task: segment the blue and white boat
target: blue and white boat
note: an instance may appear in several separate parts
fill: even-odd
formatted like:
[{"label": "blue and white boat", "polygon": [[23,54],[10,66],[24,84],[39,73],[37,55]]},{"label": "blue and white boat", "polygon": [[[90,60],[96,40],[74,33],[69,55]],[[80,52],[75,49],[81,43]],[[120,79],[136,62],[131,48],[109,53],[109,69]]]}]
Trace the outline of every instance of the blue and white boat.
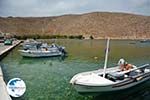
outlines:
[{"label": "blue and white boat", "polygon": [[42,43],[43,42],[39,42],[33,39],[27,39],[27,41],[26,39],[22,45],[24,50],[31,49],[29,48],[34,48],[38,45],[41,45]]},{"label": "blue and white boat", "polygon": [[33,45],[28,45],[28,48],[22,49],[24,50],[19,50],[19,52],[20,52],[22,56],[27,57],[45,57],[60,56],[64,56],[66,54],[65,47],[54,44],[50,45],[50,46],[45,43],[41,43],[41,44],[38,43]]}]

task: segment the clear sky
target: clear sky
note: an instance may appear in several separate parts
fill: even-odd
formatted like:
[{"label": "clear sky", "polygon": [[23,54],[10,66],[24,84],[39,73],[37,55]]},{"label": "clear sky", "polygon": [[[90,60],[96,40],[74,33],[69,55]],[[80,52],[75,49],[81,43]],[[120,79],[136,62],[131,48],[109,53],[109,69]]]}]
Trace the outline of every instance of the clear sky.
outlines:
[{"label": "clear sky", "polygon": [[97,12],[95,11],[102,12],[117,12],[132,13],[137,14],[150,16],[150,0],[0,0],[0,16],[4,16],[2,17],[9,16],[19,16],[21,17],[26,16],[24,17],[31,16],[54,16],[66,14],[78,14],[92,12]]}]

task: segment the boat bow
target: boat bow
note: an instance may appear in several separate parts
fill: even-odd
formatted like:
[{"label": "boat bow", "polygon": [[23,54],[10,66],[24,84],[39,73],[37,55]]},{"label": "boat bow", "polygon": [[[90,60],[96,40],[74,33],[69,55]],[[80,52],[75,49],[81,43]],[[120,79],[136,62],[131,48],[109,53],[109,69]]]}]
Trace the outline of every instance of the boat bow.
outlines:
[{"label": "boat bow", "polygon": [[95,86],[104,86],[113,84],[114,82],[111,81],[105,78],[102,78],[104,77],[97,75],[99,74],[91,73],[82,74],[84,73],[80,74],[78,74],[73,77],[70,82],[71,84],[75,84],[78,85],[76,84],[80,85]]}]

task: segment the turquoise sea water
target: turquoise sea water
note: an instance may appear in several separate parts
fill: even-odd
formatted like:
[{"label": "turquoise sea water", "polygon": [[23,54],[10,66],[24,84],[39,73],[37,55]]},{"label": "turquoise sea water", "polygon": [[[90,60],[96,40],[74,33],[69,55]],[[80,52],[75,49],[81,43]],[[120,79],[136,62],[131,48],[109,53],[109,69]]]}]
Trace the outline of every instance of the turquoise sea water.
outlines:
[{"label": "turquoise sea water", "polygon": [[[22,97],[18,98],[13,98],[13,100],[63,100],[61,99],[68,100],[150,100],[150,83],[149,81],[143,84],[128,90],[114,93],[102,94],[98,96],[90,96],[86,95],[84,96],[77,93],[74,89],[69,83],[70,79],[76,74],[80,72],[93,70],[98,69],[103,67],[105,52],[106,40],[55,40],[56,43],[65,46],[68,53],[68,57],[62,58],[63,57],[43,58],[24,58],[20,55],[18,51],[21,47],[21,46],[16,47],[13,51],[8,54],[1,62],[2,68],[4,73],[5,81],[8,82],[12,78],[18,77],[24,80],[26,84],[27,88],[26,93]],[[139,41],[123,40],[111,40],[109,58],[108,63],[108,67],[112,67],[115,66],[120,58],[125,58],[127,62],[137,65],[141,65],[146,63],[150,63],[150,43],[140,43]],[[52,43],[54,40],[40,40],[45,42]]]}]

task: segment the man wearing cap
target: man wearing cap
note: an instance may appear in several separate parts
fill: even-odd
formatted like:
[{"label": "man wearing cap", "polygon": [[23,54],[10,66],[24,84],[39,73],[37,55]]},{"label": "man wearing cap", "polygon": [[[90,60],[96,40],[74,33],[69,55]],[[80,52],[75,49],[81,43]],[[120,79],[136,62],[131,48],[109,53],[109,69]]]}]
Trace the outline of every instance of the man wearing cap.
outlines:
[{"label": "man wearing cap", "polygon": [[132,64],[128,64],[125,60],[121,58],[118,62],[119,67],[120,65],[120,70],[123,71],[129,70],[133,68],[133,65]]}]

